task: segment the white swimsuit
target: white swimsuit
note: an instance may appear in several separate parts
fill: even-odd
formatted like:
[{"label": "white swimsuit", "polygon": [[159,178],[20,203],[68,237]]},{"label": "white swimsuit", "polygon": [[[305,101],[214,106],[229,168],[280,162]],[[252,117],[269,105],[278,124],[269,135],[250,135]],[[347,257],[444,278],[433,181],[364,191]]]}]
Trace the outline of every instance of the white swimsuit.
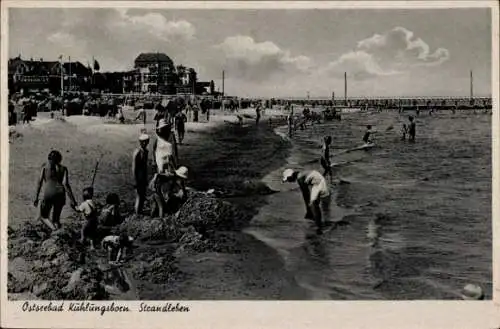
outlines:
[{"label": "white swimsuit", "polygon": [[173,162],[174,150],[173,145],[169,142],[161,138],[158,138],[156,148],[155,154],[155,158],[158,170],[158,173],[174,173],[171,171],[175,170]]}]

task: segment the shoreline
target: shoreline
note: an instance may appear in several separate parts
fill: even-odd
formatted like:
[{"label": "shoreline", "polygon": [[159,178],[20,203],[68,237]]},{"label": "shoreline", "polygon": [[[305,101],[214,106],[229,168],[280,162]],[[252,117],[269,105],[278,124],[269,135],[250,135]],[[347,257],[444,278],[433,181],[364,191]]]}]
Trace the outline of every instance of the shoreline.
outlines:
[{"label": "shoreline", "polygon": [[[228,299],[235,300],[294,300],[307,299],[308,291],[300,286],[285,268],[284,261],[275,249],[244,230],[248,223],[241,231],[235,232],[220,231],[216,234],[225,240],[229,237],[230,243],[221,243],[226,247],[239,249],[237,253],[209,251],[191,254],[179,258],[179,268],[185,276],[170,283],[170,287],[164,287],[161,292],[153,285],[142,287],[141,299],[151,300],[169,298],[177,299],[220,300]],[[262,191],[262,180],[267,173],[280,168],[289,153],[290,146],[275,133],[273,128],[263,122],[258,128],[251,126],[241,127],[220,125],[211,130],[210,136],[217,140],[226,142],[218,146],[227,152],[211,151],[213,157],[197,163],[198,158],[197,151],[192,149],[190,153],[182,155],[187,165],[195,169],[197,177],[191,187],[201,191],[211,188],[222,189],[229,194],[234,194],[235,190],[240,190],[236,194],[222,199],[236,205],[251,217],[250,222],[267,202],[266,190]],[[266,147],[245,149],[249,142],[260,142]],[[241,163],[245,164],[245,172],[233,174],[233,168],[241,168]],[[261,154],[271,154],[274,156],[266,157]],[[210,173],[201,179],[200,175]],[[235,136],[239,137],[236,141],[231,138]],[[263,161],[254,161],[258,157]]]}]

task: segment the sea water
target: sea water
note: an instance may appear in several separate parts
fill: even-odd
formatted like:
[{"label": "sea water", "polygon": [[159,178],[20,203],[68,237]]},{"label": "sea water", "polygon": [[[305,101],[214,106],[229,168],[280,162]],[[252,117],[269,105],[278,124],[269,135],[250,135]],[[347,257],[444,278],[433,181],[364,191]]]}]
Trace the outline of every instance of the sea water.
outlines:
[{"label": "sea water", "polygon": [[[485,114],[439,112],[431,116],[423,114],[416,119],[416,144],[401,140],[401,126],[408,123],[408,113],[386,112],[344,114],[342,120],[313,126],[297,132],[293,138],[290,156],[280,169],[267,175],[264,180],[270,187],[281,192],[271,195],[246,231],[275,249],[285,261],[287,270],[291,272],[300,286],[310,292],[310,299],[359,300],[396,299],[459,299],[460,290],[468,283],[479,284],[485,290],[486,298],[491,300],[492,288],[491,142],[491,115]],[[315,169],[323,172],[319,162],[309,163],[320,156],[323,136],[332,135],[332,154],[361,145],[366,124],[374,125],[376,147],[370,150],[344,153],[332,158],[332,162],[348,162],[334,171],[335,179],[330,185],[333,193],[331,220],[343,222],[320,237],[314,235],[314,227],[311,221],[304,219],[305,207],[300,191],[296,184],[281,184],[281,173],[284,168]],[[285,135],[287,128],[283,127],[277,131]],[[349,183],[340,184],[339,178]]]}]

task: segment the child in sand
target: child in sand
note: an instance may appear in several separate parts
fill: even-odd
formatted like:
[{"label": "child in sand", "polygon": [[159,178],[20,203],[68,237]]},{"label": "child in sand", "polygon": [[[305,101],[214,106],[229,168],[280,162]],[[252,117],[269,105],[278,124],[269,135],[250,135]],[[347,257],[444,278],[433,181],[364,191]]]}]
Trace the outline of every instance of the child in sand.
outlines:
[{"label": "child in sand", "polygon": [[97,207],[93,199],[94,191],[92,187],[88,187],[83,190],[83,203],[75,209],[77,212],[82,213],[85,219],[85,222],[81,230],[81,237],[80,241],[83,245],[88,241],[90,245],[90,249],[93,250],[94,248],[94,242],[96,238],[98,226],[98,214]]},{"label": "child in sand", "polygon": [[115,235],[111,235],[107,236],[102,240],[101,244],[102,248],[108,250],[108,260],[110,264],[123,263],[126,256],[126,251],[132,246],[133,238],[125,234],[121,234],[120,236]]},{"label": "child in sand", "polygon": [[106,204],[102,210],[99,216],[99,225],[105,227],[110,227],[115,226],[121,224],[123,219],[121,216],[119,207],[120,205],[120,199],[118,195],[114,193],[109,193],[106,198]]}]

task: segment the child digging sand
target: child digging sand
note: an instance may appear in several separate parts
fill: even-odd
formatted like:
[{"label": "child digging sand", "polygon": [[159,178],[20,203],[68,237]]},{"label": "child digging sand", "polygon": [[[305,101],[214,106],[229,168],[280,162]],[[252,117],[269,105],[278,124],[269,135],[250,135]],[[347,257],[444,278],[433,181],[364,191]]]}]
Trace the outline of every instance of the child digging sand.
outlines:
[{"label": "child digging sand", "polygon": [[110,264],[123,263],[126,256],[126,252],[128,248],[130,248],[133,241],[133,238],[125,234],[118,235],[120,236],[115,235],[111,235],[107,236],[103,239],[101,244],[103,249],[106,249],[108,252],[108,260]]},{"label": "child digging sand", "polygon": [[97,208],[93,200],[94,191],[92,187],[88,187],[83,190],[83,197],[84,201],[75,210],[80,213],[82,213],[85,219],[85,222],[81,230],[81,237],[80,241],[84,246],[88,240],[91,250],[94,250],[94,242],[96,238],[98,226],[98,213]]},{"label": "child digging sand", "polygon": [[109,193],[106,198],[106,204],[100,213],[99,218],[99,225],[103,227],[111,227],[122,224],[123,219],[120,212],[120,200],[119,196],[115,193]]}]

